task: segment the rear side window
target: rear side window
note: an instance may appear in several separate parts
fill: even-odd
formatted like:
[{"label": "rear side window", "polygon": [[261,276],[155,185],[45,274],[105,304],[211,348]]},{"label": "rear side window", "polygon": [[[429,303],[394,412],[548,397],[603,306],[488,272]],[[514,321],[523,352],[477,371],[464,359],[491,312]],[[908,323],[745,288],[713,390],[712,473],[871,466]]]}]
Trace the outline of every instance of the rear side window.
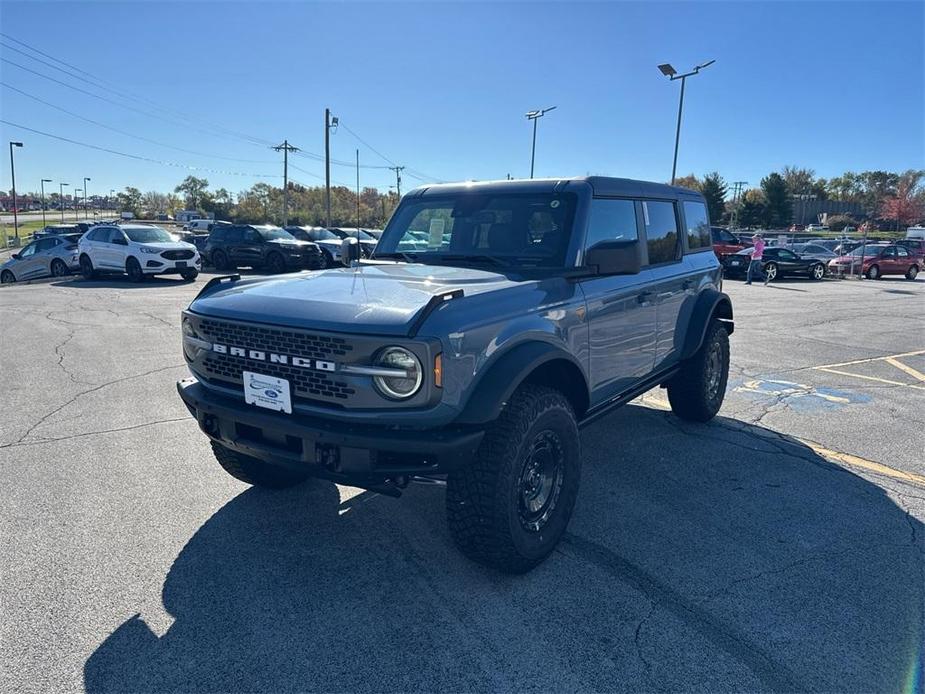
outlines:
[{"label": "rear side window", "polygon": [[647,238],[649,264],[653,265],[675,261],[680,259],[678,225],[673,203],[660,201],[643,201],[642,205]]},{"label": "rear side window", "polygon": [[227,237],[227,233],[228,229],[224,227],[216,227],[211,230],[210,235],[214,240],[219,241],[224,241]]},{"label": "rear side window", "polygon": [[634,201],[628,200],[592,199],[590,220],[585,247],[589,249],[603,241],[632,241],[638,238],[637,220]]},{"label": "rear side window", "polygon": [[688,249],[693,250],[710,247],[712,244],[710,227],[706,207],[702,202],[688,201],[683,202],[687,231]]}]

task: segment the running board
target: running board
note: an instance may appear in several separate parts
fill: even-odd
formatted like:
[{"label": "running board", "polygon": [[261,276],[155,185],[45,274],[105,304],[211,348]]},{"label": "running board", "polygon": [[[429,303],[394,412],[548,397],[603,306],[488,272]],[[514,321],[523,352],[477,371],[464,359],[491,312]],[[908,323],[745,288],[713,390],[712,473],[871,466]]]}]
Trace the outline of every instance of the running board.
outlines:
[{"label": "running board", "polygon": [[651,376],[645,380],[608,401],[589,410],[583,419],[578,423],[579,428],[583,428],[593,423],[599,419],[611,413],[621,406],[641,395],[666,382],[679,371],[680,365],[675,365],[667,369]]}]

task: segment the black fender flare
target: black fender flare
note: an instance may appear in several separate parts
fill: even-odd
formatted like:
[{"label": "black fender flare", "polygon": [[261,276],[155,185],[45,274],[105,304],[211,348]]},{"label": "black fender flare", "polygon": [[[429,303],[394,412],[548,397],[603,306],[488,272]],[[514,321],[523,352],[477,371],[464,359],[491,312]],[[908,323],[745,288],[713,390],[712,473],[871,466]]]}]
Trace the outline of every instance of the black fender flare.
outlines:
[{"label": "black fender flare", "polygon": [[731,336],[734,330],[732,303],[728,295],[715,289],[710,288],[702,291],[697,298],[690,318],[682,352],[681,359],[689,359],[701,348],[712,319],[717,318]]},{"label": "black fender flare", "polygon": [[556,360],[564,360],[572,364],[583,377],[580,386],[587,395],[587,378],[577,359],[567,351],[555,345],[539,341],[530,341],[513,346],[485,369],[473,386],[473,389],[460,415],[455,421],[459,424],[482,424],[495,420],[518,387],[539,367],[546,363]]}]

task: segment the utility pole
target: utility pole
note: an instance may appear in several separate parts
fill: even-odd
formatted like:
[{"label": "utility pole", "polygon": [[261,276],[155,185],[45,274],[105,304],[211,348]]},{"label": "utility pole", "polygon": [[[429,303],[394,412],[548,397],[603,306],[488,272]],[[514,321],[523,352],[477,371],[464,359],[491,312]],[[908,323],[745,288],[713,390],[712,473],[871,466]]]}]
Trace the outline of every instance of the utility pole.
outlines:
[{"label": "utility pole", "polygon": [[357,240],[359,244],[360,238],[359,234],[360,226],[360,176],[359,153],[358,147],[356,150],[356,198],[357,232]]},{"label": "utility pole", "polygon": [[281,144],[272,148],[276,151],[283,151],[284,155],[284,177],[283,196],[282,219],[282,226],[285,227],[288,223],[288,154],[290,151],[294,152],[299,151],[299,148],[293,146],[288,143],[287,139]]},{"label": "utility pole", "polygon": [[338,118],[331,116],[330,108],[325,108],[325,212],[325,226],[329,227],[331,223],[330,175],[330,134],[331,128],[336,128],[338,124]]},{"label": "utility pole", "polygon": [[59,207],[61,215],[61,222],[64,223],[64,210],[65,208],[63,192],[63,187],[69,186],[69,183],[59,183]]},{"label": "utility pole", "polygon": [[44,182],[52,182],[52,179],[41,179],[41,194],[42,208],[43,230],[47,226],[46,221],[45,199],[44,186]]},{"label": "utility pole", "polygon": [[16,245],[19,246],[18,221],[18,206],[15,185],[15,172],[13,152],[13,147],[23,147],[23,143],[10,141],[9,145],[10,149],[10,159],[12,186],[13,198],[14,224],[14,236],[16,240]]},{"label": "utility pole", "polygon": [[84,190],[83,188],[84,195],[85,219],[88,219],[88,188],[87,183],[91,181],[91,178],[85,176],[83,180],[84,182]]},{"label": "utility pole", "polygon": [[75,195],[73,196],[73,200],[75,215],[75,222],[79,222],[79,197],[78,193],[84,192],[81,188],[75,188],[74,191]]},{"label": "utility pole", "polygon": [[737,228],[737,224],[738,212],[737,203],[739,195],[744,191],[744,187],[747,185],[748,181],[733,181],[734,190],[732,211],[730,218],[730,226],[733,230]]},{"label": "utility pole", "polygon": [[389,169],[394,171],[396,175],[396,188],[399,199],[401,198],[401,172],[406,167],[402,166],[394,166],[392,167],[388,167]]}]

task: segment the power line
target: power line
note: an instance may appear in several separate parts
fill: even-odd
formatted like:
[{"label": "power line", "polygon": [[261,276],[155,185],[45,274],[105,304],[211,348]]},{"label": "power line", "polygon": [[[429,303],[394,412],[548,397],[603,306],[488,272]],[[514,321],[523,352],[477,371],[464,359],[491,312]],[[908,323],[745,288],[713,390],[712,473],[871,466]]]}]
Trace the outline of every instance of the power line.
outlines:
[{"label": "power line", "polygon": [[186,149],[134,134],[75,113],[55,104],[35,96],[4,82],[0,80],[0,85],[45,105],[78,119],[120,134],[142,141],[189,154],[210,158],[247,163],[268,164],[272,162],[261,160],[243,159],[210,154]]},{"label": "power line", "polygon": [[340,120],[338,125],[349,133],[362,144],[391,165],[387,168],[393,168],[398,166],[395,162],[379,152],[365,141]]},{"label": "power line", "polygon": [[0,118],[0,123],[40,135],[84,147],[132,159],[178,168],[195,171],[201,171],[220,174],[259,178],[280,178],[276,175],[251,173],[214,169],[206,167],[200,167],[151,158],[146,156],[127,153],[75,140],[46,132],[8,121]]}]

